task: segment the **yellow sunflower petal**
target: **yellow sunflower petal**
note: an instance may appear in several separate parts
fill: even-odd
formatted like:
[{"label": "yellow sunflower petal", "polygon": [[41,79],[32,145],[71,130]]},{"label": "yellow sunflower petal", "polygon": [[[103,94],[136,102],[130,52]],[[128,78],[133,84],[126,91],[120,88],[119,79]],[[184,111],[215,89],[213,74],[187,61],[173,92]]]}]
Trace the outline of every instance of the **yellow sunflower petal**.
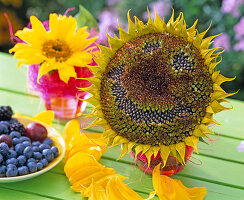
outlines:
[{"label": "yellow sunflower petal", "polygon": [[114,177],[110,179],[107,185],[106,191],[107,195],[107,199],[110,200],[143,200],[138,194],[126,185],[117,177]]},{"label": "yellow sunflower petal", "polygon": [[69,159],[67,161],[64,167],[64,172],[65,172],[67,177],[69,177],[78,170],[81,166],[88,165],[100,165],[93,156],[87,154],[82,152],[78,152]]},{"label": "yellow sunflower petal", "polygon": [[[58,38],[65,41],[69,38],[73,36],[76,30],[77,26],[77,24],[76,19],[71,16],[68,17],[63,15],[57,15],[56,13],[52,13],[49,17],[50,37],[51,38]],[[61,26],[62,28],[62,29],[60,28]]]},{"label": "yellow sunflower petal", "polygon": [[30,48],[32,47],[28,45],[23,43],[17,43],[13,48],[8,51],[11,53],[15,52],[14,57],[22,60],[18,63],[18,67],[22,64],[37,64],[41,63],[44,59],[44,58],[41,53],[42,52],[37,49]]},{"label": "yellow sunflower petal", "polygon": [[202,200],[206,194],[207,192],[206,188],[204,187],[200,187],[188,188],[183,185],[180,180],[176,180],[164,175],[160,175],[160,164],[154,168],[153,173],[153,186],[160,200],[173,200],[177,199],[192,200]]},{"label": "yellow sunflower petal", "polygon": [[88,144],[86,145],[78,146],[78,145],[74,147],[70,150],[66,156],[67,158],[65,159],[69,159],[71,157],[75,154],[79,152],[83,152],[88,154],[94,156],[94,158],[98,161],[101,157],[104,152],[106,152],[106,148],[103,148],[94,144]]},{"label": "yellow sunflower petal", "polygon": [[193,147],[196,152],[198,153],[197,145],[199,138],[194,136],[189,136],[191,137],[186,137],[185,140],[186,145]]},{"label": "yellow sunflower petal", "polygon": [[104,168],[104,169],[97,171],[92,174],[87,174],[87,176],[82,179],[79,180],[73,183],[71,188],[76,191],[78,190],[79,192],[83,192],[89,187],[92,182],[92,180],[97,181],[100,179],[101,179],[112,174],[115,174],[115,170],[111,168]]},{"label": "yellow sunflower petal", "polygon": [[49,62],[45,62],[41,64],[39,69],[38,74],[37,82],[40,83],[39,80],[41,77],[51,71],[56,69],[56,66],[49,63]]},{"label": "yellow sunflower petal", "polygon": [[44,111],[34,116],[33,119],[37,120],[49,125],[50,127],[52,124],[52,122],[54,118],[54,112],[49,110],[48,111]]},{"label": "yellow sunflower petal", "polygon": [[87,165],[83,166],[80,166],[80,168],[72,174],[69,178],[69,182],[72,184],[74,184],[74,183],[84,179],[92,174],[93,174],[99,171],[104,169],[105,167],[101,165],[102,166],[98,165]]},{"label": "yellow sunflower petal", "polygon": [[79,52],[74,52],[71,56],[66,62],[67,65],[74,66],[78,66],[83,67],[92,62],[92,54],[88,54],[87,52],[83,51]]},{"label": "yellow sunflower petal", "polygon": [[73,139],[75,135],[79,135],[80,133],[80,122],[78,120],[72,119],[74,120],[69,121],[65,126],[64,128],[63,135],[62,135],[65,141],[66,145],[66,150],[70,150],[72,147],[71,140]]},{"label": "yellow sunflower petal", "polygon": [[92,179],[92,183],[89,188],[89,190],[88,188],[90,194],[88,200],[108,200],[107,197],[106,193],[106,189],[102,187],[102,186],[98,184],[93,180]]},{"label": "yellow sunflower petal", "polygon": [[58,71],[60,79],[66,83],[68,83],[70,77],[72,77],[76,78],[77,76],[77,75],[73,66],[68,65],[64,63],[63,63],[59,65],[62,65]]},{"label": "yellow sunflower petal", "polygon": [[46,39],[48,39],[48,36],[46,32],[42,32],[42,34],[35,29],[24,28],[23,30],[17,31],[15,35],[32,47],[40,49],[42,48],[41,46]]}]

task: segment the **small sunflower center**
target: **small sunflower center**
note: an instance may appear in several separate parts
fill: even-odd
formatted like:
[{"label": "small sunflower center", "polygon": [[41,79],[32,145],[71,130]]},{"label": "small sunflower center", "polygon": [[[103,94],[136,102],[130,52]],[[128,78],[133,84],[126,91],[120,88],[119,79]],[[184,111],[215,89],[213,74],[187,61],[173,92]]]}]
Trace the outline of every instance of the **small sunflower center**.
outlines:
[{"label": "small sunflower center", "polygon": [[55,58],[57,62],[63,62],[67,60],[71,55],[71,51],[69,47],[66,42],[58,39],[56,40],[49,40],[43,44],[43,46],[42,50],[44,55],[49,58]]},{"label": "small sunflower center", "polygon": [[117,51],[114,57],[108,65],[106,70],[103,75],[100,94],[101,96],[101,104],[104,117],[111,127],[115,132],[131,141],[143,144],[149,144],[155,146],[162,144],[166,145],[175,144],[183,141],[185,137],[192,135],[192,132],[206,114],[206,108],[211,100],[210,95],[213,89],[213,85],[211,77],[199,50],[191,43],[182,38],[167,34],[157,33],[141,36],[127,43]]}]

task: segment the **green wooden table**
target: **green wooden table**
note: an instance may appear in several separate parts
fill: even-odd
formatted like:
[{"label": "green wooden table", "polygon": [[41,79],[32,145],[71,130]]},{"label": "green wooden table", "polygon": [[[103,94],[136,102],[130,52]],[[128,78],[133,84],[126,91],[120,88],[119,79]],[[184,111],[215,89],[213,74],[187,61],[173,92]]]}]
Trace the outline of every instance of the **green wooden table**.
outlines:
[{"label": "green wooden table", "polygon": [[[244,199],[244,152],[238,152],[237,147],[242,139],[244,141],[244,102],[229,99],[234,109],[217,114],[215,119],[223,125],[213,127],[216,135],[211,137],[213,141],[208,145],[202,143],[198,145],[200,154],[194,153],[191,159],[195,164],[190,161],[182,172],[173,177],[179,179],[188,187],[203,186],[207,188],[208,192],[205,199],[219,200]],[[46,200],[51,199],[70,200],[83,199],[79,193],[75,193],[70,189],[70,185],[64,173],[63,169],[64,163],[62,162],[53,169],[35,178],[24,181],[13,183],[8,183],[0,184],[0,200]],[[17,62],[11,55],[0,53],[0,105],[11,105],[14,111],[18,111],[22,114],[32,116],[45,109],[37,96],[29,94],[26,81],[26,69],[22,66],[19,70],[16,66]],[[101,163],[108,167],[112,167],[116,169],[117,173],[129,177],[125,182],[145,199],[149,192],[153,191],[152,181],[150,176],[142,173],[131,161],[128,155],[119,161],[115,160],[119,157],[119,146],[107,151],[101,159]],[[54,121],[54,127],[62,133],[64,123]],[[201,165],[196,165],[200,163],[201,161]]]}]

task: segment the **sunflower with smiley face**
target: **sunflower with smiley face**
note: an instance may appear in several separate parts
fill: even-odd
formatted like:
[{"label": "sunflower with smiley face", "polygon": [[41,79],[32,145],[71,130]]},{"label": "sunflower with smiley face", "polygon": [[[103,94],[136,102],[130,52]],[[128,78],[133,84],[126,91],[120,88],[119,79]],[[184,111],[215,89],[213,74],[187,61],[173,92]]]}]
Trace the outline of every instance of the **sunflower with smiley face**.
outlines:
[{"label": "sunflower with smiley face", "polygon": [[102,53],[96,60],[98,66],[89,67],[95,76],[87,79],[94,84],[85,90],[94,95],[85,101],[94,105],[93,112],[87,116],[97,118],[90,126],[102,126],[104,130],[103,136],[108,139],[107,146],[113,146],[121,144],[121,157],[133,149],[136,157],[139,153],[145,154],[150,165],[151,156],[160,154],[165,165],[169,155],[174,156],[180,163],[185,164],[185,150],[186,145],[193,147],[196,152],[199,139],[213,133],[209,128],[209,124],[218,124],[212,117],[218,112],[229,109],[221,105],[225,98],[232,95],[224,91],[220,86],[223,82],[234,80],[225,77],[215,70],[216,66],[222,61],[218,58],[221,53],[215,48],[209,48],[211,42],[216,36],[204,37],[208,29],[200,34],[196,28],[197,21],[188,29],[182,13],[174,20],[174,11],[170,19],[166,24],[156,13],[154,22],[149,13],[149,21],[145,24],[135,17],[135,23],[132,22],[128,12],[128,33],[119,26],[119,37],[108,37],[110,47],[99,46]]}]

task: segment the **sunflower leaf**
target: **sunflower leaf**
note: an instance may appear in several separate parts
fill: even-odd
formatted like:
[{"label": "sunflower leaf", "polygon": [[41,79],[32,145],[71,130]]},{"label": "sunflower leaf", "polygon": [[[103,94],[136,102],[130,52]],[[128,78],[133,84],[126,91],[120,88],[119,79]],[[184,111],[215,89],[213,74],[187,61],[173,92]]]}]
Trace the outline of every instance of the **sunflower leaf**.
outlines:
[{"label": "sunflower leaf", "polygon": [[98,25],[96,20],[92,14],[86,9],[81,5],[79,5],[79,11],[76,15],[75,17],[77,21],[77,27],[80,28],[86,26],[88,26],[88,29],[95,28],[98,32]]}]

